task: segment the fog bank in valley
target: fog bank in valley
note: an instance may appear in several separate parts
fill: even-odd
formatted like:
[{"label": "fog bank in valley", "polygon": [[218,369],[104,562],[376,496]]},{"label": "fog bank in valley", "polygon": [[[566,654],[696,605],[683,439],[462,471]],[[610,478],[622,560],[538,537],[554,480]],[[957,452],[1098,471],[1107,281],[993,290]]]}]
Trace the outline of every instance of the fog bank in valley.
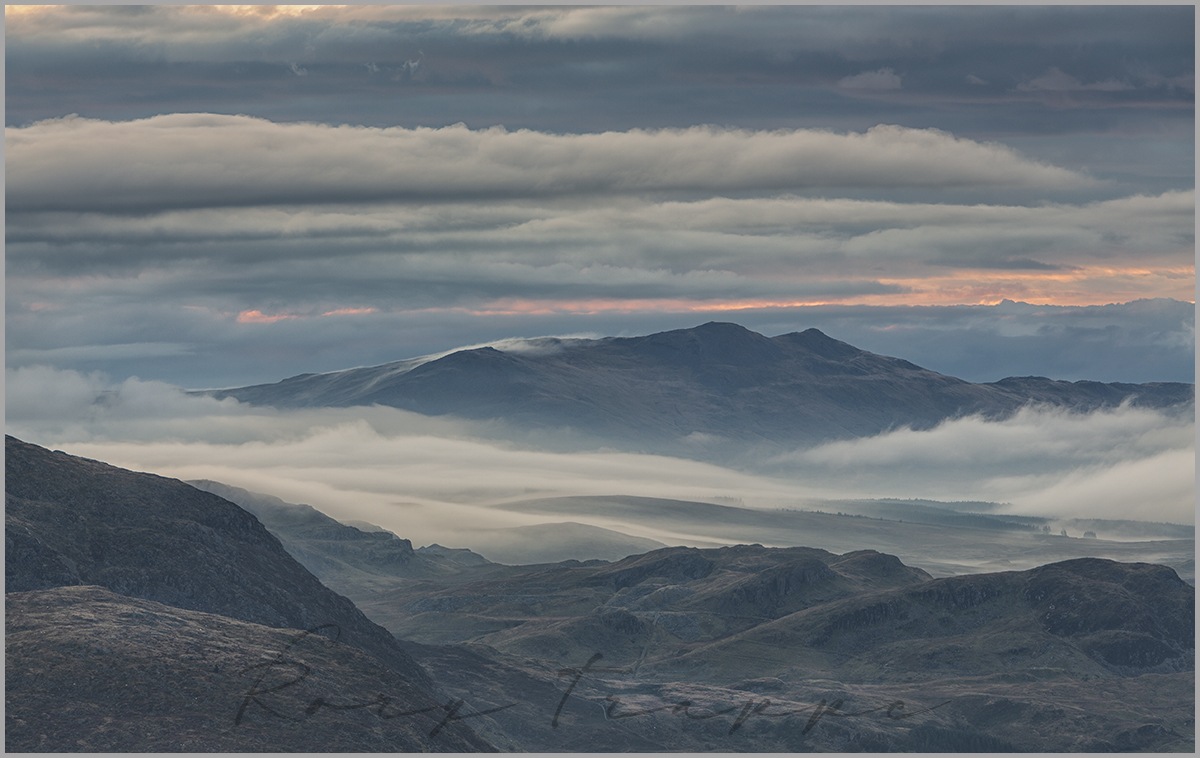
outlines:
[{"label": "fog bank in valley", "polygon": [[834,498],[925,498],[947,501],[978,500],[1005,502],[1004,512],[1053,517],[1117,518],[1194,523],[1194,417],[1126,407],[1087,414],[1027,409],[1000,423],[971,418],[949,421],[930,431],[898,430],[871,438],[836,442],[766,458],[749,469],[737,470],[692,460],[606,450],[563,452],[537,446],[528,432],[515,444],[500,424],[427,417],[385,407],[283,411],[186,395],[171,385],[134,379],[112,384],[101,375],[36,367],[6,371],[7,432],[28,441],[127,468],[183,479],[210,479],[317,507],[335,518],[370,521],[421,544],[454,544],[457,530],[517,526],[546,520],[488,507],[502,502],[539,497],[618,494],[713,502],[738,502],[752,508],[802,508],[814,500]]}]

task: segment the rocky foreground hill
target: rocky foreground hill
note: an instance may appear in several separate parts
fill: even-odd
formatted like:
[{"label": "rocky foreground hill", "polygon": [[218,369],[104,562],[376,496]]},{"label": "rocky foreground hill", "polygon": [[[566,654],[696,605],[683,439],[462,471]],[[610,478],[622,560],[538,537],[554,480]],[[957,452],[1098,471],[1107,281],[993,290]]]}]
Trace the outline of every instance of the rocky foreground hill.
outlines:
[{"label": "rocky foreground hill", "polygon": [[671,547],[610,561],[505,566],[453,548],[420,551],[392,534],[366,532],[277,501],[258,505],[308,563],[360,588],[355,602],[394,637],[312,576],[253,515],[224,499],[174,480],[135,473],[8,439],[6,445],[6,748],[13,751],[540,751],[583,752],[1194,751],[1194,589],[1167,566],[1083,558],[1017,571],[936,578],[885,553],[739,545],[708,549]]},{"label": "rocky foreground hill", "polygon": [[212,391],[207,394],[254,404],[287,407],[386,405],[428,415],[451,415],[473,419],[501,419],[518,428],[562,429],[620,446],[703,456],[706,448],[724,442],[791,445],[872,435],[897,427],[930,428],[946,419],[975,414],[999,419],[1030,403],[1087,411],[1128,402],[1161,409],[1193,403],[1194,385],[1178,383],[1120,384],[1056,381],[1042,377],[1014,377],[979,385],[927,370],[902,359],[866,352],[814,329],[769,338],[732,323],[714,323],[639,337],[590,340],[542,338],[502,350],[491,347],[463,350],[430,360],[415,359],[324,374],[303,374],[277,383]]},{"label": "rocky foreground hill", "polygon": [[[6,748],[11,751],[242,750],[283,749],[306,750],[492,750],[460,719],[431,734],[445,716],[446,699],[423,668],[386,631],[366,618],[348,599],[334,593],[289,555],[256,518],[236,505],[172,479],[134,472],[49,450],[5,436]],[[411,716],[366,724],[374,736],[361,735],[337,719],[305,719],[305,704],[277,705],[276,697],[292,700],[307,689],[284,684],[312,668],[313,692],[387,694],[389,713],[422,711]],[[297,639],[322,654],[319,662],[283,663],[299,656],[287,644]],[[249,705],[241,723],[234,723],[247,692],[286,688],[286,694],[265,693]]]}]

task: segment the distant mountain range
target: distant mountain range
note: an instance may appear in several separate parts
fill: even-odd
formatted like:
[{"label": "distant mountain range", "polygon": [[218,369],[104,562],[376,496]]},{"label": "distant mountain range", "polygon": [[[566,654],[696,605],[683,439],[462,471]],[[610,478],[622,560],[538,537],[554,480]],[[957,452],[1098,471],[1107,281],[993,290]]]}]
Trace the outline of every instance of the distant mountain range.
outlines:
[{"label": "distant mountain range", "polygon": [[876,355],[831,338],[816,329],[769,338],[735,324],[711,322],[697,327],[631,338],[575,339],[545,338],[458,351],[431,359],[416,359],[322,374],[304,374],[273,384],[205,391],[214,397],[279,407],[384,405],[428,415],[450,415],[472,419],[499,419],[521,428],[564,429],[593,438],[674,451],[724,441],[799,444],[873,435],[897,427],[930,428],[946,419],[976,414],[999,419],[1032,402],[1085,411],[1129,401],[1144,407],[1165,408],[1194,402],[1194,385],[1178,383],[1134,384],[1056,381],[1042,377],[1014,377],[979,385],[927,370],[902,359]]}]

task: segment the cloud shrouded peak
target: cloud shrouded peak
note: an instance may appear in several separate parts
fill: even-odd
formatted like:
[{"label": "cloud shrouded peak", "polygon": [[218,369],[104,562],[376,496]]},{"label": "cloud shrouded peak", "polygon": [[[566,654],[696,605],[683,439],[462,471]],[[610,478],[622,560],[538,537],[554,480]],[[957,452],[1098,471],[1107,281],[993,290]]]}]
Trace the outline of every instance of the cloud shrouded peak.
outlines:
[{"label": "cloud shrouded peak", "polygon": [[944,131],[880,125],[858,134],[815,130],[755,131],[707,127],[565,135],[497,127],[475,130],[459,125],[437,128],[370,128],[299,123],[283,124],[246,116],[177,113],[127,123],[69,117],[6,130],[6,162],[9,210],[85,210],[131,212],[172,208],[343,202],[397,201],[673,191],[728,192],[796,190],[811,188],[1026,188],[1040,191],[1084,187],[1092,182],[1081,174],[1026,159],[1008,147],[958,138]]}]

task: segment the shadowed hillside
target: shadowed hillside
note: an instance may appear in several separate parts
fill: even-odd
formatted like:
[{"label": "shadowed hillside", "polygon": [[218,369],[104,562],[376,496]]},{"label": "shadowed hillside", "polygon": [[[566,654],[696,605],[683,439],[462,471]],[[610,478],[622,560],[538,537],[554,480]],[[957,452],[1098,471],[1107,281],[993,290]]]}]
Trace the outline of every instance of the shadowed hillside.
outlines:
[{"label": "shadowed hillside", "polygon": [[[176,480],[134,472],[38,447],[6,436],[6,522],[5,533],[6,593],[26,593],[17,609],[39,607],[47,611],[25,616],[23,647],[7,646],[6,689],[9,716],[23,718],[31,743],[6,743],[9,749],[73,749],[56,740],[55,747],[40,747],[38,734],[52,734],[57,711],[26,707],[42,698],[55,698],[41,689],[56,680],[75,681],[73,656],[60,657],[66,670],[45,662],[54,657],[49,632],[65,620],[54,613],[58,588],[99,586],[122,597],[150,601],[182,611],[194,611],[286,631],[272,635],[252,630],[244,648],[249,650],[317,626],[338,639],[342,648],[358,648],[377,662],[356,664],[388,671],[406,686],[394,692],[397,703],[415,708],[437,706],[441,697],[428,673],[382,628],[367,619],[349,600],[330,591],[289,555],[259,521],[238,506]],[[429,737],[405,744],[445,750],[487,750],[491,746],[458,722],[435,741]],[[101,705],[86,728],[72,729],[76,737],[98,748],[131,749],[129,742],[105,742],[106,723],[124,712],[115,704],[107,711]],[[104,635],[102,622],[81,624],[78,639],[64,641],[61,649],[96,661],[80,660],[77,665],[103,667],[104,651],[86,641]],[[63,701],[63,707],[104,702],[110,678],[92,675]],[[107,594],[74,594],[75,616],[86,621],[104,615],[89,602],[122,603]],[[167,619],[161,625],[167,638],[179,632],[179,625]],[[159,659],[168,669],[177,665],[163,647]],[[323,733],[319,725],[311,731],[312,746],[320,745]],[[258,655],[250,653],[241,658],[243,667],[261,662]],[[238,732],[248,740],[236,749],[255,749],[249,730]],[[145,653],[154,654],[157,642],[149,638]],[[235,702],[226,702],[225,716],[231,719]],[[120,653],[136,658],[137,646]],[[250,630],[247,624],[228,628]],[[241,681],[248,690],[253,679]]]}]

